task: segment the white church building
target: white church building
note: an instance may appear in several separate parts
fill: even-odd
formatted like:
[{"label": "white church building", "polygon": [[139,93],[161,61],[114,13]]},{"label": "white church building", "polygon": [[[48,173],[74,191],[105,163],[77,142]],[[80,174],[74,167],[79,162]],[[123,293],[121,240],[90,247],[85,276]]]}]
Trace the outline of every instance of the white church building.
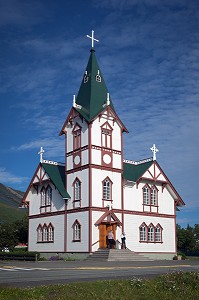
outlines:
[{"label": "white church building", "polygon": [[184,202],[156,160],[156,154],[158,150],[154,144],[151,149],[154,157],[139,161],[125,160],[123,156],[123,133],[128,131],[122,121],[117,114],[97,61],[94,48],[94,34],[92,30],[92,47],[90,51],[90,55],[77,96],[73,98],[72,107],[60,131],[60,135],[65,135],[65,163],[59,163],[43,159],[43,149],[40,150],[40,162],[34,174],[23,199],[23,204],[28,206],[29,230],[29,238],[28,245],[29,251],[36,251],[49,254],[57,253],[68,254],[73,253],[86,255],[107,247],[107,234],[112,229],[118,249],[120,247],[122,231],[126,233],[126,241],[128,249],[136,253],[141,253],[153,258],[173,258],[177,251],[176,230],[176,212],[179,206],[183,206]]}]

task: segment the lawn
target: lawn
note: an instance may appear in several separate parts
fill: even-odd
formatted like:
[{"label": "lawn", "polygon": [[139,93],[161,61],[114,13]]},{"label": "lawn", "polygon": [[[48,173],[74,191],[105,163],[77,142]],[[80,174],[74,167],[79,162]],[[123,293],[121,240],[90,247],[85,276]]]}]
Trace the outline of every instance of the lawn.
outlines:
[{"label": "lawn", "polygon": [[136,300],[168,300],[166,299],[178,300],[199,299],[199,273],[193,272],[182,273],[182,271],[165,275],[149,280],[143,280],[137,277],[127,280],[111,280],[91,282],[75,283],[60,285],[54,285],[29,288],[0,288],[0,299],[3,300],[38,300],[42,299],[51,300],[58,300],[65,299],[76,300],[80,299],[87,300],[104,299],[117,300],[129,300],[127,299]]}]

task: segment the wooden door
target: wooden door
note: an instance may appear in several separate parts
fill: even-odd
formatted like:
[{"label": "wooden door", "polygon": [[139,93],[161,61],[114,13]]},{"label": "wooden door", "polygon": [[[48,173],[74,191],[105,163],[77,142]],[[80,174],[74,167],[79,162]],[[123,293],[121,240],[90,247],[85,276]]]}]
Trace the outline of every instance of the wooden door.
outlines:
[{"label": "wooden door", "polygon": [[99,248],[103,249],[106,248],[107,248],[107,236],[109,231],[112,230],[113,230],[114,238],[116,238],[116,232],[117,224],[110,224],[103,223],[99,225]]}]

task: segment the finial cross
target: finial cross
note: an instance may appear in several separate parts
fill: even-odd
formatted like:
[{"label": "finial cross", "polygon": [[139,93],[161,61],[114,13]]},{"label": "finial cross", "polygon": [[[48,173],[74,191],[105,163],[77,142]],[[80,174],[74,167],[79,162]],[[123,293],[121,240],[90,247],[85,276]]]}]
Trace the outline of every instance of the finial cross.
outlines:
[{"label": "finial cross", "polygon": [[94,36],[94,32],[92,29],[92,36],[87,35],[87,37],[91,39],[92,41],[92,48],[94,48],[94,41],[99,42],[99,40],[95,39]]},{"label": "finial cross", "polygon": [[41,147],[39,152],[38,153],[40,156],[40,163],[44,162],[43,161],[43,153],[45,152],[43,148],[44,147]]},{"label": "finial cross", "polygon": [[160,151],[156,148],[155,144],[153,144],[153,146],[149,149],[152,151],[153,155],[153,160],[156,160],[156,153]]}]

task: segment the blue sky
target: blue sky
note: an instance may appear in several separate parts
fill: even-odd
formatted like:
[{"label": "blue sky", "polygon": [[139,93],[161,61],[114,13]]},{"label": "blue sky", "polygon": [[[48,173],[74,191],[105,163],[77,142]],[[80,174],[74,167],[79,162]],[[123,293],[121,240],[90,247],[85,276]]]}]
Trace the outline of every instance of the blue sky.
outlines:
[{"label": "blue sky", "polygon": [[0,182],[14,188],[25,191],[39,161],[38,151],[42,145],[45,150],[44,158],[64,162],[64,138],[59,136],[59,132],[72,105],[73,94],[77,94],[90,53],[91,41],[85,36],[94,30],[96,38],[100,40],[95,46],[97,59],[117,113],[129,131],[124,137],[124,155],[126,159],[138,160],[152,156],[150,149],[154,142],[159,150],[156,159],[186,204],[177,215],[177,222],[182,226],[199,224],[199,200],[197,190],[199,179],[199,59],[199,2],[195,0],[86,0],[61,1],[49,0],[0,0],[0,103],[1,109],[0,128]]}]

